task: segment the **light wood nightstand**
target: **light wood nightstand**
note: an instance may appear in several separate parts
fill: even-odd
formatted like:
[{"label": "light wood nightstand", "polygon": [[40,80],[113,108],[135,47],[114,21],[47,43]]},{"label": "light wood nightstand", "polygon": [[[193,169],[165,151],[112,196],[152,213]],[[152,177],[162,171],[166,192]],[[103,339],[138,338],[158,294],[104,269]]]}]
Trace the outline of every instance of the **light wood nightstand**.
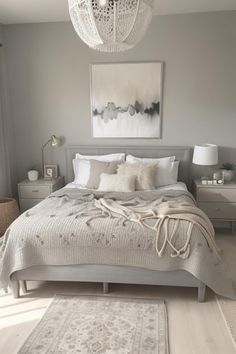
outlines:
[{"label": "light wood nightstand", "polygon": [[34,206],[47,197],[48,195],[64,186],[64,177],[59,177],[56,179],[49,180],[43,179],[39,179],[36,181],[32,182],[28,180],[21,181],[18,185],[18,189],[20,208],[21,212],[23,212],[28,209]]},{"label": "light wood nightstand", "polygon": [[194,192],[195,198],[197,202],[198,207],[204,211],[208,216],[211,220],[225,221],[229,221],[231,224],[231,229],[234,234],[234,223],[236,220],[236,182],[229,183],[222,185],[203,185],[200,180],[194,180]]}]

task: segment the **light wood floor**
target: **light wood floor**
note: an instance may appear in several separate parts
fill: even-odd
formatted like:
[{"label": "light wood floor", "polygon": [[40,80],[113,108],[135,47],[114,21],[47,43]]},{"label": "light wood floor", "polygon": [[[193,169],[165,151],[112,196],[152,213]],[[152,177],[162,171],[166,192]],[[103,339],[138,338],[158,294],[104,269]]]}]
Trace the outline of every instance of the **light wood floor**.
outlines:
[{"label": "light wood floor", "polygon": [[[150,286],[122,285],[112,284],[110,288],[110,295],[160,298],[166,300],[168,314],[169,326],[170,354],[235,354],[236,351],[215,300],[214,294],[208,289],[206,303],[197,303],[197,290],[189,288],[181,288]],[[28,286],[30,291],[19,299],[13,299],[12,294],[4,294],[0,295],[0,354],[11,354],[16,353],[19,348],[42,316],[46,308],[51,301],[54,294],[101,294],[102,288],[101,284],[82,283],[50,282],[38,283],[29,281]]]}]

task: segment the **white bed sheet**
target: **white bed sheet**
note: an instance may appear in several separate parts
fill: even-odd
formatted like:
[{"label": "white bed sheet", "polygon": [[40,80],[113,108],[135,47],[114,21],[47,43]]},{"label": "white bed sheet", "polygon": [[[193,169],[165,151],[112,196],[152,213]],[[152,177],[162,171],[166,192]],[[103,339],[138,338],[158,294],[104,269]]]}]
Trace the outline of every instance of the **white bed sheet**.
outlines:
[{"label": "white bed sheet", "polygon": [[178,182],[174,184],[173,184],[160,187],[157,188],[157,190],[163,190],[161,191],[168,190],[181,190],[186,191],[188,190],[186,184],[182,182]]},{"label": "white bed sheet", "polygon": [[[160,187],[155,190],[159,190],[164,191],[171,190],[180,190],[187,191],[187,187],[185,183],[181,182],[177,182],[177,183]],[[87,189],[85,188],[84,188],[79,185],[72,182],[73,183],[69,183],[64,187],[66,188],[70,188]]]}]

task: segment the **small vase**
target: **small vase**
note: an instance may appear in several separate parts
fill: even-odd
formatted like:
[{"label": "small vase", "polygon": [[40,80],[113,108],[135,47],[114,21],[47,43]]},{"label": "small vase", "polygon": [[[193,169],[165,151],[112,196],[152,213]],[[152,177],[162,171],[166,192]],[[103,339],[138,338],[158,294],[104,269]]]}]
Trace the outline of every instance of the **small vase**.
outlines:
[{"label": "small vase", "polygon": [[32,170],[28,171],[28,177],[29,181],[36,181],[38,180],[39,172],[36,170]]},{"label": "small vase", "polygon": [[233,179],[234,175],[234,171],[232,170],[226,170],[224,169],[222,170],[224,179],[225,182],[229,182]]}]

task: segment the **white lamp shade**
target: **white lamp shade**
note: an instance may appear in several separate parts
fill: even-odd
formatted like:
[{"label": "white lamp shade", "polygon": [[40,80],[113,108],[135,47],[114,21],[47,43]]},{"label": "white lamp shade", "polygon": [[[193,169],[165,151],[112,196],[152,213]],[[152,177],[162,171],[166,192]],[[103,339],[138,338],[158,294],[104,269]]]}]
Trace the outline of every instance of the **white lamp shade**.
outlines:
[{"label": "white lamp shade", "polygon": [[218,164],[218,146],[213,144],[204,144],[200,145],[196,145],[194,148],[193,158],[192,162],[195,164],[200,165],[206,165],[211,166],[209,165],[214,165]]}]

